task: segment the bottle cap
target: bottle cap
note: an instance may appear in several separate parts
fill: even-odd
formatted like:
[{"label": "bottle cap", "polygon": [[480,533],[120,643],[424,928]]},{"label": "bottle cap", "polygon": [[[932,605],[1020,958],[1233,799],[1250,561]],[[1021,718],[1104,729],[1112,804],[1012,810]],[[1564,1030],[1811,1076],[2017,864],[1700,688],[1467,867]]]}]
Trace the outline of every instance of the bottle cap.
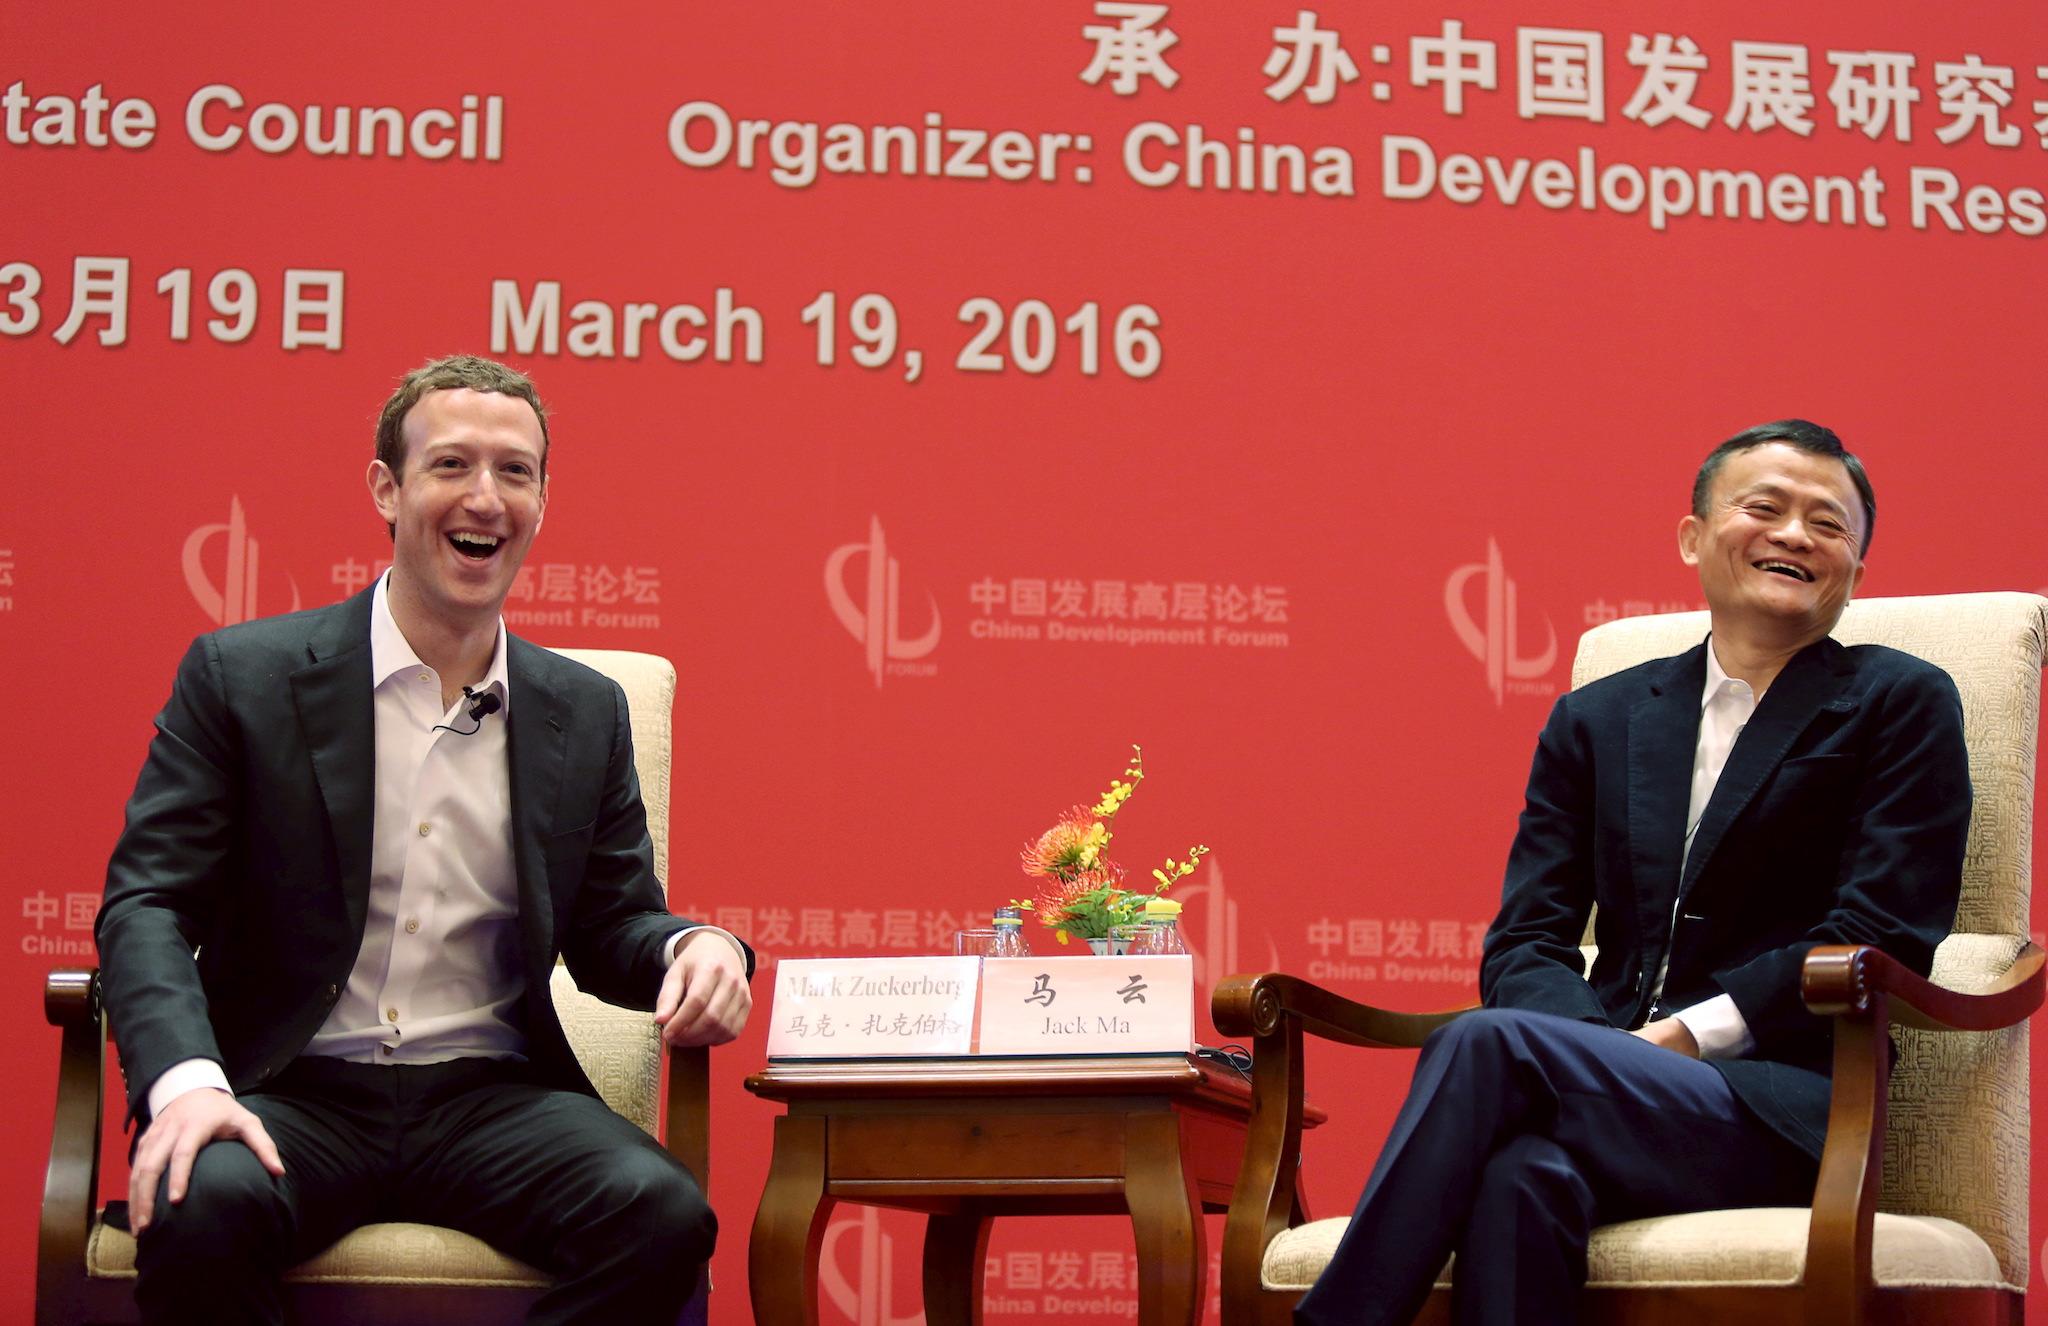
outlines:
[{"label": "bottle cap", "polygon": [[1176,920],[1182,910],[1182,905],[1178,902],[1162,898],[1152,898],[1145,903],[1144,914],[1148,920]]}]

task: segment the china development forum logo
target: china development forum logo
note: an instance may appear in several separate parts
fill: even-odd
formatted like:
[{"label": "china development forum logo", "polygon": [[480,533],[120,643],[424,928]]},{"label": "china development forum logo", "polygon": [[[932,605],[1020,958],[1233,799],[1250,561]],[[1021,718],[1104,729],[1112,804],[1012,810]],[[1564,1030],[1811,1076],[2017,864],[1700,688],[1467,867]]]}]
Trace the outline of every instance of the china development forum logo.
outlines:
[{"label": "china development forum logo", "polygon": [[[182,550],[182,569],[187,586],[203,612],[218,626],[227,626],[258,618],[259,548],[255,539],[249,536],[245,516],[237,495],[231,498],[228,522],[202,525],[188,535]],[[225,536],[225,562],[221,581],[216,586],[203,563],[206,547],[217,536]],[[288,574],[284,579],[291,592],[290,607],[284,611],[298,611],[303,604],[295,581]]]},{"label": "china development forum logo", "polygon": [[[1506,575],[1496,539],[1488,537],[1486,561],[1457,567],[1446,580],[1443,606],[1460,643],[1483,665],[1489,689],[1499,707],[1506,693],[1542,693],[1550,688],[1535,681],[1549,672],[1557,659],[1557,641],[1549,618],[1542,618],[1546,644],[1537,655],[1521,655],[1516,583]],[[1483,603],[1476,619],[1468,601],[1467,586],[1474,578],[1483,576]]]},{"label": "china development forum logo", "polygon": [[[828,556],[823,572],[827,598],[837,619],[863,648],[867,667],[879,689],[885,675],[934,675],[937,664],[922,661],[933,652],[940,638],[941,624],[935,598],[927,591],[930,627],[916,639],[905,639],[901,633],[900,566],[888,553],[883,528],[875,515],[866,542],[841,545]],[[846,566],[860,556],[865,560],[859,600],[847,588]]]},{"label": "china development forum logo", "polygon": [[[1239,903],[1227,894],[1221,863],[1212,854],[1189,884],[1176,888],[1172,896],[1185,904],[1205,898],[1204,905],[1183,915],[1201,918],[1199,940],[1192,924],[1185,928],[1182,935],[1192,957],[1196,987],[1202,999],[1224,976],[1248,969],[1239,956],[1240,918]],[[1265,936],[1265,970],[1279,970],[1283,965],[1275,942]]]},{"label": "china development forum logo", "polygon": [[[877,1208],[863,1205],[858,1215],[830,1222],[822,1237],[819,1253],[819,1285],[825,1300],[857,1326],[918,1326],[924,1315],[914,1306],[906,1312],[896,1311],[894,1238],[882,1230]],[[853,1272],[849,1273],[844,1264],[846,1257],[836,1247],[850,1234],[856,1235]]]}]

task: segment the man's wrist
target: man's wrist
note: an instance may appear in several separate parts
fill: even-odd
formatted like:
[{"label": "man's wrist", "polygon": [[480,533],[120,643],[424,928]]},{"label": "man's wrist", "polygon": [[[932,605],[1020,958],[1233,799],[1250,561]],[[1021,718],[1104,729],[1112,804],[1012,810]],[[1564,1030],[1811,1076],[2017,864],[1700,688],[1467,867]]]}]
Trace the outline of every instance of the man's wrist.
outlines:
[{"label": "man's wrist", "polygon": [[233,1094],[223,1069],[217,1061],[204,1058],[192,1058],[175,1064],[158,1076],[149,1089],[146,1102],[151,1120],[158,1117],[173,1100],[194,1090],[210,1088]]},{"label": "man's wrist", "polygon": [[1731,996],[1725,993],[1671,1014],[1691,1033],[1698,1046],[1699,1057],[1703,1059],[1726,1059],[1743,1057],[1755,1044],[1746,1022]]},{"label": "man's wrist", "polygon": [[664,948],[664,965],[672,965],[685,942],[693,936],[700,934],[710,934],[718,936],[731,945],[744,967],[746,960],[746,949],[737,937],[720,927],[712,925],[698,925],[681,928],[669,938]]}]

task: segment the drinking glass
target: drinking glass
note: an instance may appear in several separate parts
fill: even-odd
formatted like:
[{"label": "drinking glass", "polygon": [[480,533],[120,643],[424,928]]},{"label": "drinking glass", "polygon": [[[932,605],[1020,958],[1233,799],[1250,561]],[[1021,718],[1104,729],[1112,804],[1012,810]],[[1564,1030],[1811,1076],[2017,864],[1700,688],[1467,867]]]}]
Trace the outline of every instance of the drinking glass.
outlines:
[{"label": "drinking glass", "polygon": [[989,956],[995,945],[997,933],[993,927],[960,929],[954,935],[953,955],[983,957]]}]

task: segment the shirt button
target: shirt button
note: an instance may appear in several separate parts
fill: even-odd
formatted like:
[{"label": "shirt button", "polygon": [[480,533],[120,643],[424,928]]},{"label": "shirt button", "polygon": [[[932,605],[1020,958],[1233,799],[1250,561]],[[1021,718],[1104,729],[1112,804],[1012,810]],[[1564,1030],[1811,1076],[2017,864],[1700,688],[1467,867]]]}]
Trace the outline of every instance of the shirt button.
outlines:
[{"label": "shirt button", "polygon": [[405,929],[406,933],[411,934],[417,933],[419,926],[419,921],[415,918],[409,918],[405,923]]},{"label": "shirt button", "polygon": [[423,822],[418,827],[418,834],[423,837],[429,836],[431,832],[431,827],[429,823]]},{"label": "shirt button", "polygon": [[327,999],[332,1000],[338,998],[339,991],[337,986],[333,984],[329,984],[326,988],[325,992]]},{"label": "shirt button", "polygon": [[426,672],[421,672],[418,679],[423,683],[431,682],[432,678],[431,674]]},{"label": "shirt button", "polygon": [[386,1014],[387,1020],[395,1024],[398,1020],[399,1016],[399,1011],[394,1007],[386,1009]]},{"label": "shirt button", "polygon": [[381,1048],[383,1053],[387,1056],[389,1056],[395,1053],[394,1048],[389,1045],[383,1045]]}]

